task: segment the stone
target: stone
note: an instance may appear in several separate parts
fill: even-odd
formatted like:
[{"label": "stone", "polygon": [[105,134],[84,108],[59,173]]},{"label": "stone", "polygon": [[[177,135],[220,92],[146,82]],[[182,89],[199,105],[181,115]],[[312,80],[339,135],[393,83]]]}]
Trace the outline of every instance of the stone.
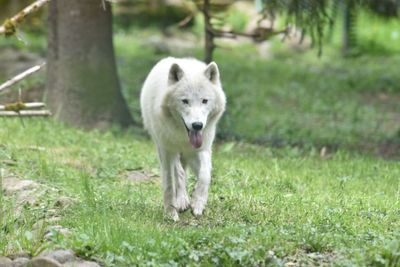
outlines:
[{"label": "stone", "polygon": [[21,258],[17,258],[13,260],[12,265],[12,267],[27,267],[27,264],[30,260],[28,258],[22,257]]},{"label": "stone", "polygon": [[36,231],[41,230],[45,227],[49,228],[50,230],[51,226],[52,225],[53,225],[61,220],[61,217],[57,216],[52,216],[54,217],[50,217],[42,219],[39,220],[32,225],[32,230]]},{"label": "stone", "polygon": [[29,267],[61,267],[62,265],[56,261],[50,258],[46,257],[39,256],[32,259],[27,263]]},{"label": "stone", "polygon": [[98,263],[91,261],[76,261],[72,262],[68,262],[61,266],[66,267],[101,267]]},{"label": "stone", "polygon": [[75,255],[74,255],[73,251],[69,250],[56,250],[54,251],[47,251],[41,254],[40,256],[48,257],[49,258],[53,259],[62,264],[75,259]]},{"label": "stone", "polygon": [[35,191],[33,190],[23,190],[18,193],[17,198],[16,200],[18,204],[25,205],[34,206],[37,202],[37,195]]},{"label": "stone", "polygon": [[39,185],[37,183],[31,180],[22,180],[18,179],[15,177],[8,177],[3,180],[3,187],[5,191],[6,195],[10,195],[16,192],[26,190],[30,190],[35,188]]},{"label": "stone", "polygon": [[18,258],[30,258],[30,255],[26,252],[19,252],[15,253],[7,256],[11,259],[14,260]]},{"label": "stone", "polygon": [[64,226],[58,225],[52,225],[47,228],[45,234],[44,238],[48,240],[50,239],[55,235],[53,234],[58,234],[64,236],[66,236],[70,235],[71,231],[69,229],[62,227]]},{"label": "stone", "polygon": [[62,196],[58,198],[54,204],[55,207],[60,208],[64,208],[69,206],[75,201],[72,198],[64,196]]},{"label": "stone", "polygon": [[12,267],[12,260],[6,257],[4,257],[0,256],[0,267]]}]

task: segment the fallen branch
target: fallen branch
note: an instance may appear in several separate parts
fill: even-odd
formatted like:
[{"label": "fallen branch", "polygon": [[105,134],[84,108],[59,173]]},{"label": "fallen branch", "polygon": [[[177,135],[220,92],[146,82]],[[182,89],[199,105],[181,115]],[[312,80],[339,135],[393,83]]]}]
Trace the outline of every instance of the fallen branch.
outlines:
[{"label": "fallen branch", "polygon": [[0,92],[5,89],[11,86],[20,81],[26,77],[40,70],[46,63],[42,63],[42,64],[34,66],[27,70],[23,72],[12,78],[4,83],[0,85]]},{"label": "fallen branch", "polygon": [[252,32],[254,33],[247,33],[232,31],[227,31],[215,29],[215,28],[211,27],[206,29],[211,32],[213,34],[214,38],[230,38],[234,39],[238,37],[238,36],[243,37],[245,37],[253,39],[253,41],[259,42],[267,40],[269,38],[274,35],[282,34],[287,35],[290,29],[291,28],[288,28],[278,31],[273,30],[272,28],[260,28],[262,27],[257,28]]},{"label": "fallen branch", "polygon": [[195,14],[193,13],[190,14],[182,20],[179,23],[178,21],[178,26],[180,27],[184,27],[194,18]]},{"label": "fallen branch", "polygon": [[14,34],[15,34],[17,25],[23,21],[27,15],[31,14],[39,9],[48,2],[51,0],[37,0],[37,1],[28,6],[11,18],[6,20],[0,28],[0,34],[4,34],[6,36],[10,36]]},{"label": "fallen branch", "polygon": [[15,102],[17,103],[13,103],[2,105],[0,105],[0,111],[13,111],[17,112],[22,110],[31,109],[41,108],[45,107],[45,104],[43,103],[37,102],[27,103],[19,102]]},{"label": "fallen branch", "polygon": [[0,117],[19,117],[17,116],[24,117],[31,117],[42,116],[44,117],[51,116],[51,112],[47,110],[23,110],[18,112],[12,111],[0,111]]}]

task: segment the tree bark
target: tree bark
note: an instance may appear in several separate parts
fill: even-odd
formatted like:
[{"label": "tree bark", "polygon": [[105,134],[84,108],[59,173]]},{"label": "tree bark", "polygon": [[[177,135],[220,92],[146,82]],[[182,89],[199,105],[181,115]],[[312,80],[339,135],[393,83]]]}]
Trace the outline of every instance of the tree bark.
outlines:
[{"label": "tree bark", "polygon": [[203,7],[203,11],[205,27],[205,49],[204,62],[208,64],[209,63],[213,60],[213,53],[215,48],[214,39],[214,35],[212,31],[213,28],[211,23],[210,6],[210,0],[204,0]]},{"label": "tree bark", "polygon": [[356,8],[355,4],[355,0],[345,0],[347,1],[343,1],[344,8],[343,21],[343,40],[342,55],[347,56],[356,45],[357,40],[356,35],[356,20],[357,16],[355,8]]},{"label": "tree bark", "polygon": [[132,125],[133,121],[121,92],[116,66],[112,37],[112,16],[110,4],[105,1],[105,10],[101,0],[54,0],[50,2],[47,66],[47,84],[48,104],[56,118],[66,123],[85,128],[107,128],[113,124],[124,126]]}]

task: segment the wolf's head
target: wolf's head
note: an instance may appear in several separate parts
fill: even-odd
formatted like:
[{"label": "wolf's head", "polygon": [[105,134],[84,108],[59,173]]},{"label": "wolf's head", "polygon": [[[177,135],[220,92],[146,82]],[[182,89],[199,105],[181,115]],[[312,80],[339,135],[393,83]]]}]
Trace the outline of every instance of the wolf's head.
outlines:
[{"label": "wolf's head", "polygon": [[170,115],[174,118],[178,125],[182,125],[182,130],[186,130],[191,144],[196,149],[201,147],[203,142],[203,132],[209,127],[215,125],[225,109],[225,96],[222,90],[219,75],[219,71],[215,62],[213,62],[199,70],[188,69],[184,71],[177,63],[172,64],[169,70],[168,81],[168,93],[164,103]]}]

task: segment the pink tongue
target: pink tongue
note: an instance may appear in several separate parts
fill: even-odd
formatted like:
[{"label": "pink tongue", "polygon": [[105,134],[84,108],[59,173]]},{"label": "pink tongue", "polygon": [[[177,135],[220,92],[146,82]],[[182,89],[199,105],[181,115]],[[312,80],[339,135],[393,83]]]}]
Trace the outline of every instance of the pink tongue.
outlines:
[{"label": "pink tongue", "polygon": [[200,148],[202,144],[203,140],[202,135],[199,131],[191,131],[190,130],[189,135],[190,142],[194,148]]}]

